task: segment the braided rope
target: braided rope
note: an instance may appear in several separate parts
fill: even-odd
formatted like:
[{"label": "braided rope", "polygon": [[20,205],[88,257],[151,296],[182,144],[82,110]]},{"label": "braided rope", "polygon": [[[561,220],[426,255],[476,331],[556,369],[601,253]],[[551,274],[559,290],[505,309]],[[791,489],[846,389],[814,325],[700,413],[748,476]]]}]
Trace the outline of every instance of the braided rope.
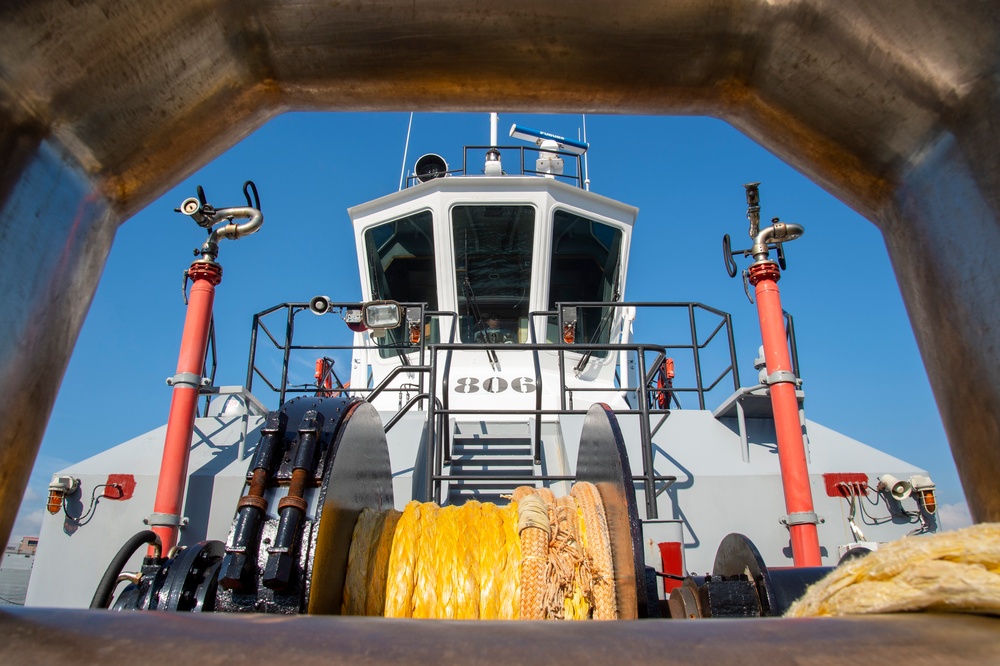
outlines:
[{"label": "braided rope", "polygon": [[593,593],[593,618],[598,620],[617,619],[617,607],[612,554],[606,516],[598,490],[593,484],[585,482],[577,482],[571,490],[571,494],[581,506],[586,527],[587,540],[586,555]]},{"label": "braided rope", "polygon": [[384,516],[378,538],[373,545],[373,552],[369,559],[369,566],[367,574],[367,589],[365,609],[364,614],[368,616],[383,616],[385,612],[388,565],[398,522],[402,513],[395,510],[389,510]]},{"label": "braided rope", "polygon": [[356,526],[345,585],[344,613],[383,615],[387,617],[513,619],[610,619],[616,616],[614,579],[606,517],[596,488],[590,484],[576,484],[570,496],[555,498],[550,490],[521,487],[514,491],[512,503],[504,507],[472,501],[460,507],[411,502],[403,512],[363,513]]},{"label": "braided rope", "polygon": [[[479,505],[480,514],[478,523],[481,525],[477,567],[479,590],[479,617],[483,619],[500,619],[502,578],[506,565],[506,536],[502,523],[503,519],[497,506],[491,502]],[[495,565],[490,567],[491,562]]]},{"label": "braided rope", "polygon": [[425,503],[421,505],[420,526],[421,535],[416,554],[416,563],[414,569],[414,585],[412,609],[412,618],[432,618],[436,615],[438,605],[436,544],[438,527],[437,523],[440,507],[432,503]]},{"label": "braided rope", "polygon": [[501,584],[500,590],[499,619],[511,620],[519,618],[521,594],[521,572],[520,563],[523,558],[521,542],[517,529],[518,506],[515,502],[500,509],[504,545],[502,573],[499,577]]},{"label": "braided rope", "polygon": [[547,587],[544,602],[545,618],[550,619],[576,619],[576,608],[572,603],[573,597],[577,595],[576,583],[578,564],[583,558],[583,553],[579,543],[576,526],[577,520],[576,504],[572,497],[561,497],[549,506],[550,528],[550,538],[548,546],[548,560],[546,572]]},{"label": "braided rope", "polygon": [[908,611],[961,612],[1000,616],[1000,523],[980,523],[964,529],[916,537],[908,537],[886,544],[868,555],[842,564],[810,588],[786,613],[786,617],[835,616],[872,613],[887,613]]},{"label": "braided rope", "polygon": [[[477,501],[471,501],[456,509],[460,514],[455,520],[457,544],[455,555],[456,566],[455,595],[457,619],[476,619],[481,617],[480,607],[480,560],[479,556],[484,538],[484,525],[482,519],[481,504]],[[473,528],[466,534],[462,528],[467,525]],[[496,559],[498,551],[493,549],[493,558]],[[491,563],[487,563],[490,569],[494,568]]]},{"label": "braided rope", "polygon": [[540,494],[526,494],[518,505],[519,520],[518,525],[522,549],[521,570],[521,590],[520,619],[544,619],[546,615],[545,600],[547,595],[546,574],[548,566],[548,545],[550,536],[549,531],[548,508]]},{"label": "braided rope", "polygon": [[371,509],[365,508],[360,514],[355,525],[351,546],[349,551],[347,573],[345,578],[342,605],[341,610],[343,614],[352,615],[363,615],[366,603],[367,591],[367,584],[366,579],[370,566],[370,558],[372,546],[380,532],[379,524],[384,522],[384,515]]},{"label": "braided rope", "polygon": [[387,579],[385,609],[385,617],[412,617],[412,601],[415,584],[415,571],[417,548],[420,541],[420,515],[422,504],[412,500],[405,508],[397,524],[387,569],[389,573]]}]

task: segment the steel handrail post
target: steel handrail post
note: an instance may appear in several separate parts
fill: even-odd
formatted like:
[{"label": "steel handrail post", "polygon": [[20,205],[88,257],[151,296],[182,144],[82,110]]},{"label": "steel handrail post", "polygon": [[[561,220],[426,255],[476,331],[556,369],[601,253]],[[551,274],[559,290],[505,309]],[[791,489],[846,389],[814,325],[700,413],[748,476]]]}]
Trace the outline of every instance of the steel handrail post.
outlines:
[{"label": "steel handrail post", "polygon": [[649,403],[648,384],[646,379],[645,347],[638,347],[639,371],[644,380],[642,384],[643,392],[640,402],[640,433],[643,468],[643,480],[647,519],[656,519],[658,515],[655,492],[655,481],[653,477],[653,459],[649,423]]},{"label": "steel handrail post", "polygon": [[427,428],[425,466],[425,484],[424,501],[432,501],[432,497],[435,471],[435,462],[437,445],[436,430],[437,400],[436,392],[437,388],[437,347],[432,343],[429,347],[430,357],[430,377]]},{"label": "steel handrail post", "polygon": [[693,354],[698,392],[699,405],[699,409],[705,410],[705,403],[700,360],[700,353],[697,340],[697,333],[693,303],[688,305],[689,322],[691,335],[691,346]]},{"label": "steel handrail post", "polygon": [[730,313],[726,313],[725,315],[730,353],[733,372],[734,384],[734,390],[738,391],[741,386],[739,375],[739,367],[737,363],[735,342],[731,317]]},{"label": "steel handrail post", "polygon": [[286,396],[288,373],[288,365],[290,357],[291,347],[291,340],[294,334],[294,316],[293,307],[289,306],[286,312],[286,325],[283,352],[283,357],[282,376],[280,389],[279,404],[284,404]]},{"label": "steel handrail post", "polygon": [[252,320],[252,325],[248,363],[246,385],[248,392],[252,390],[253,376],[256,367],[255,362],[259,321],[260,315],[255,313]]}]

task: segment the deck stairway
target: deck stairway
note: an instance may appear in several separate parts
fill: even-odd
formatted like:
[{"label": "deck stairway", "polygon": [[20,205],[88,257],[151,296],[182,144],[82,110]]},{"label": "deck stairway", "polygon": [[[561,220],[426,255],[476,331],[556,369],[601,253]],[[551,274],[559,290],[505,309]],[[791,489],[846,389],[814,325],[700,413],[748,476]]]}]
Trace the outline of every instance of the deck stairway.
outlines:
[{"label": "deck stairway", "polygon": [[[509,503],[500,496],[511,494],[516,487],[523,485],[541,485],[531,481],[538,468],[533,464],[531,423],[524,423],[474,421],[470,422],[454,422],[452,430],[452,453],[451,464],[447,472],[452,478],[447,483],[447,503],[457,505],[473,500],[503,504]],[[517,476],[521,480],[466,480],[462,477],[485,477],[506,477]]]}]

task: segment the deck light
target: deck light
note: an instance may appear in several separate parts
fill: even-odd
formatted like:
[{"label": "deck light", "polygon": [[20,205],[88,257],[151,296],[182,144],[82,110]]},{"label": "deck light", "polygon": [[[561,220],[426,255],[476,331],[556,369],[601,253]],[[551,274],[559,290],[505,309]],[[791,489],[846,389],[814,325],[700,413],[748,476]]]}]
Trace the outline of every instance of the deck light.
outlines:
[{"label": "deck light", "polygon": [[372,329],[390,329],[398,327],[402,321],[403,315],[403,311],[401,307],[397,302],[391,301],[378,301],[364,304],[362,311],[362,321],[367,328]]},{"label": "deck light", "polygon": [[53,476],[49,486],[49,495],[46,507],[50,514],[56,514],[61,510],[64,498],[75,493],[78,488],[80,483],[79,479],[71,476],[65,476],[57,474]]},{"label": "deck light", "polygon": [[923,475],[915,475],[910,477],[909,483],[913,490],[917,495],[921,508],[928,514],[934,514],[937,508],[936,503],[935,485],[931,478]]}]

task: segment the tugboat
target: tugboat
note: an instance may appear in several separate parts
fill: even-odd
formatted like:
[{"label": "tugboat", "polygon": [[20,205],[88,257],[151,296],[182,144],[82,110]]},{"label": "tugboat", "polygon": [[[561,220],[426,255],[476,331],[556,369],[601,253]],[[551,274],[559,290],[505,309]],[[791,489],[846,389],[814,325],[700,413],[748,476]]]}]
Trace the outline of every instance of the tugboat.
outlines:
[{"label": "tugboat", "polygon": [[[264,224],[255,185],[244,186],[245,206],[215,207],[201,190],[177,209],[211,234],[188,271],[192,286],[169,424],[60,471],[53,479],[27,602],[31,605],[296,614],[348,612],[346,584],[364,513],[517,503],[529,496],[574,497],[574,482],[592,483],[599,496],[616,586],[616,617],[778,615],[795,593],[846,557],[860,556],[887,541],[937,530],[934,484],[925,471],[806,419],[791,316],[782,310],[777,287],[788,250],[805,229],[776,219],[762,227],[758,183],[745,184],[751,246],[734,249],[728,235],[723,242],[725,267],[758,302],[763,344],[750,385],[741,383],[730,314],[697,302],[629,302],[625,286],[636,207],[589,192],[583,163],[588,143],[516,125],[509,134],[522,145],[499,146],[495,115],[489,145],[466,147],[458,169],[434,153],[419,157],[404,189],[349,209],[359,264],[362,301],[318,294],[308,302],[284,302],[254,315],[245,385],[215,386],[205,359],[221,249]],[[638,339],[635,322],[655,317],[663,339]],[[716,603],[721,588],[741,599],[736,612]],[[280,408],[270,411],[254,391],[274,391]],[[733,388],[722,402],[709,401],[725,385]]]}]

